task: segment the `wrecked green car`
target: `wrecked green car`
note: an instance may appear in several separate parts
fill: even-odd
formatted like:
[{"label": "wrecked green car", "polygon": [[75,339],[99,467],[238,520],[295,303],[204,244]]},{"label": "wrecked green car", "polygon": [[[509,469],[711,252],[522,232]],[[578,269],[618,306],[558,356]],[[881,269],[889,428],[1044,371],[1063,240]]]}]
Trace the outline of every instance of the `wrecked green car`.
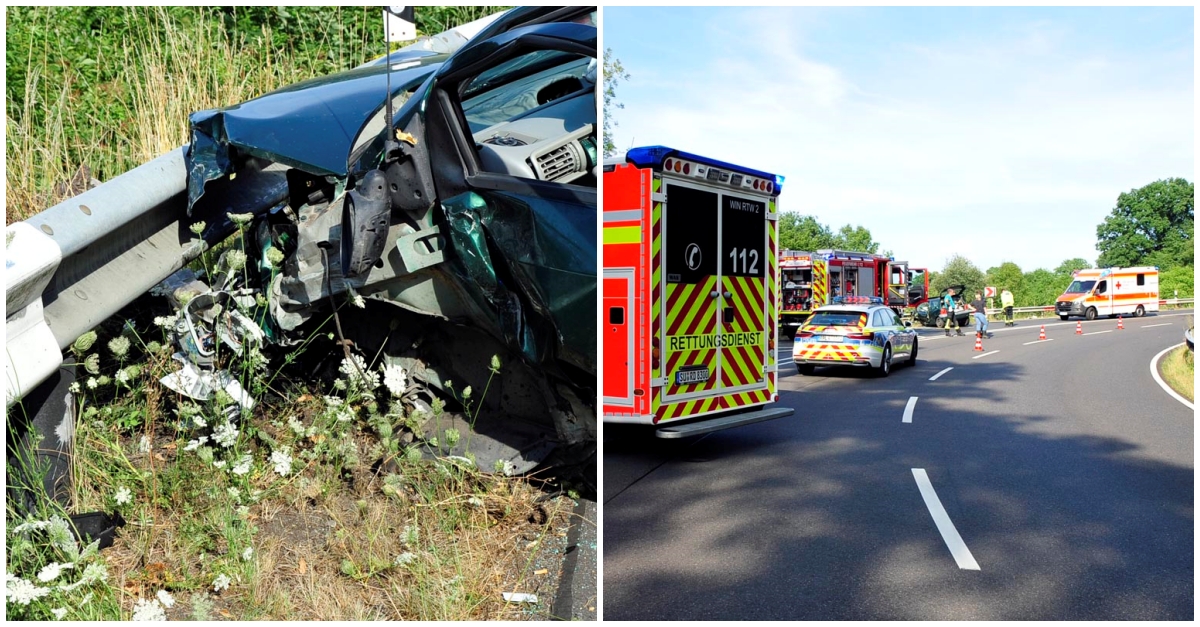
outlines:
[{"label": "wrecked green car", "polygon": [[[10,409],[9,460],[33,450],[39,479],[50,495],[63,495],[73,413],[69,392],[77,374],[62,356],[72,343],[149,291],[173,309],[164,319],[179,370],[161,381],[180,395],[202,400],[224,393],[245,412],[252,403],[215,356],[271,352],[277,357],[327,335],[341,358],[313,363],[306,377],[336,376],[339,361],[362,374],[361,365],[404,373],[402,395],[408,409],[449,408],[436,423],[411,425],[413,444],[444,457],[469,455],[481,470],[523,473],[545,464],[578,468],[577,477],[594,485],[596,346],[597,33],[595,7],[528,7],[513,9],[492,20],[455,51],[413,45],[351,71],[306,81],[237,105],[192,114],[191,143],[7,229],[7,405]],[[222,251],[218,266],[194,271],[205,252]],[[475,436],[454,442],[436,440],[447,430]]]}]

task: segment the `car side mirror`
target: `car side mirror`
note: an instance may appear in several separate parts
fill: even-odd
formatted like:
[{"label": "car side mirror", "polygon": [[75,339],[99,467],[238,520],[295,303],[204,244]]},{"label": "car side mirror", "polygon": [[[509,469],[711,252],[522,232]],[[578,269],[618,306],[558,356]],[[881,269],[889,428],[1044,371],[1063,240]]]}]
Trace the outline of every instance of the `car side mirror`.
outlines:
[{"label": "car side mirror", "polygon": [[913,325],[912,321],[908,320],[903,320],[903,324],[905,328],[911,328]]}]

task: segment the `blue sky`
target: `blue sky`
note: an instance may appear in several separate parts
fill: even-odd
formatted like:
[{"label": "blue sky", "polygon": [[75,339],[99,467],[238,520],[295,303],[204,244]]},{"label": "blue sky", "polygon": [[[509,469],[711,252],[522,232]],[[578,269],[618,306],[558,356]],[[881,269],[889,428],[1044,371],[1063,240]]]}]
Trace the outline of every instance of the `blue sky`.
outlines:
[{"label": "blue sky", "polygon": [[617,148],[661,144],[786,176],[780,208],[812,215],[835,230],[847,223],[864,226],[898,258],[940,270],[951,254],[963,254],[983,270],[1011,260],[1027,271],[1078,256],[1096,262],[1095,232],[1121,193],[1163,178],[1182,177],[1194,182],[1194,41],[1192,8],[832,8],[605,7],[602,40],[632,77],[617,87]]}]

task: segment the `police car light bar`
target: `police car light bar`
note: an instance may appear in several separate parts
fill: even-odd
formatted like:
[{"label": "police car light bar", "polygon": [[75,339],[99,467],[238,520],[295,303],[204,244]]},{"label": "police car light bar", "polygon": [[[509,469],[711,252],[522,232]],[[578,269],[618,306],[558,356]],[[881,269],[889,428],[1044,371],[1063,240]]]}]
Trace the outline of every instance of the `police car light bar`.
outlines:
[{"label": "police car light bar", "polygon": [[[781,175],[776,175],[685,152],[662,146],[650,146],[630,149],[626,154],[626,161],[643,168],[651,168],[657,171],[667,170],[682,173],[685,166],[690,167],[689,162],[708,167],[710,171],[708,178],[731,184],[737,187],[741,186],[742,178],[746,176],[763,179],[763,187],[753,187],[759,191],[769,193],[776,196],[780,193],[785,178]],[[713,177],[710,172],[716,172],[720,178]]]},{"label": "police car light bar", "polygon": [[883,304],[883,300],[882,297],[872,296],[839,296],[832,299],[833,304]]}]

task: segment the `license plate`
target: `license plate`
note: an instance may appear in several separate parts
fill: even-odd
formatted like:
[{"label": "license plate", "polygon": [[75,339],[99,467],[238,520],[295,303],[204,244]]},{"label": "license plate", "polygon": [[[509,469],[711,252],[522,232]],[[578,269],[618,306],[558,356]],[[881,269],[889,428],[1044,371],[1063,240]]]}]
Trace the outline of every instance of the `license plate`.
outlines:
[{"label": "license plate", "polygon": [[822,335],[820,336],[816,336],[816,340],[824,342],[840,342],[844,339],[843,336],[829,335]]},{"label": "license plate", "polygon": [[710,376],[709,368],[703,367],[693,367],[686,369],[682,369],[676,372],[676,385],[685,385],[699,383],[707,381]]}]

